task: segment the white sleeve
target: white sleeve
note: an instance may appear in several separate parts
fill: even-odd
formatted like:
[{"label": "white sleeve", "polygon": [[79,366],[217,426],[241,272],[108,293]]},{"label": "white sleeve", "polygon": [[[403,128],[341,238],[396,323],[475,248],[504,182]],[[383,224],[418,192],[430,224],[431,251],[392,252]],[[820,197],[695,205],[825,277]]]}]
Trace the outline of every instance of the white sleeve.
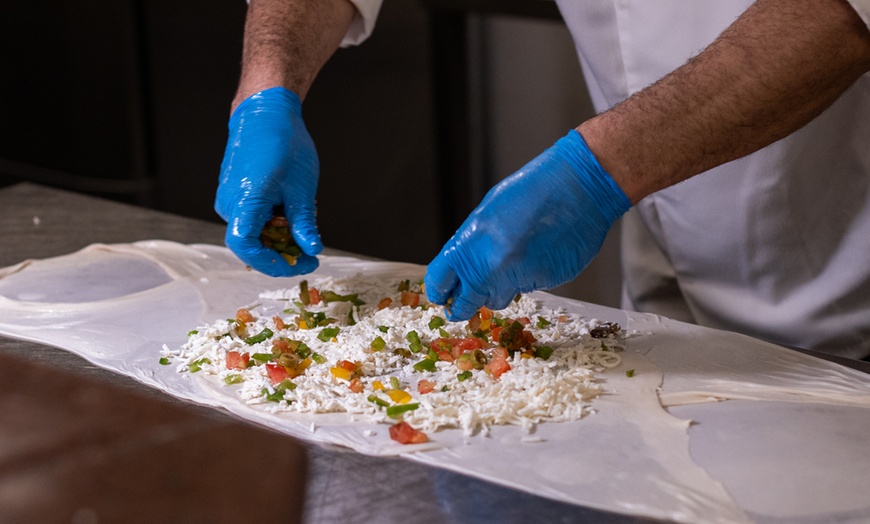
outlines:
[{"label": "white sleeve", "polygon": [[870,0],[847,0],[852,7],[857,13],[864,22],[870,27]]},{"label": "white sleeve", "polygon": [[[350,26],[341,43],[342,47],[357,45],[363,42],[372,32],[374,28],[375,22],[383,0],[349,0],[356,6],[356,13]],[[866,3],[870,0],[858,0]]]}]

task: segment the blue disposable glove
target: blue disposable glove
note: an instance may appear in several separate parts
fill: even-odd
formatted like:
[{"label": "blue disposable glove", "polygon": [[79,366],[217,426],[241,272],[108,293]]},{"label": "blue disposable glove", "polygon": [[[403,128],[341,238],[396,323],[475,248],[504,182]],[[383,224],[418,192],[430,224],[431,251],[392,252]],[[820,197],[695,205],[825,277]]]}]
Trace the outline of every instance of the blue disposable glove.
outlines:
[{"label": "blue disposable glove", "polygon": [[610,227],[631,205],[627,196],[599,164],[578,132],[572,131],[550,148],[492,189],[430,264],[425,277],[426,292],[431,302],[448,305],[450,320],[467,320],[483,305],[495,310],[504,309],[517,294],[554,287],[575,278],[598,252]]},{"label": "blue disposable glove", "polygon": [[[319,163],[313,142],[305,127],[301,114],[301,101],[297,95],[281,87],[275,87],[256,93],[245,100],[234,110],[229,122],[229,137],[221,167],[220,180],[214,208],[228,224],[225,243],[241,260],[256,270],[272,276],[292,276],[311,272],[318,267],[317,255],[322,251],[322,243],[315,224],[315,200],[319,171]],[[264,247],[260,240],[260,234],[266,222],[273,216],[276,206],[286,216],[294,239],[303,252],[293,267],[275,251]]]}]

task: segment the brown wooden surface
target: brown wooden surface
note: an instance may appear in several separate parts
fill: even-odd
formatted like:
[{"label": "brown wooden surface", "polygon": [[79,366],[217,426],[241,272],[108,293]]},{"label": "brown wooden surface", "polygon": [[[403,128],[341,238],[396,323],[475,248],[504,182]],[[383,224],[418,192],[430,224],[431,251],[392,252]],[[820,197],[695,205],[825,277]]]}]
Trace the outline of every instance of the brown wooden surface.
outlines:
[{"label": "brown wooden surface", "polygon": [[75,522],[301,522],[305,481],[305,451],[300,444],[275,433],[226,418],[209,417],[190,409],[137,394],[94,379],[62,372],[53,366],[0,354],[0,510],[0,521],[28,523]]}]

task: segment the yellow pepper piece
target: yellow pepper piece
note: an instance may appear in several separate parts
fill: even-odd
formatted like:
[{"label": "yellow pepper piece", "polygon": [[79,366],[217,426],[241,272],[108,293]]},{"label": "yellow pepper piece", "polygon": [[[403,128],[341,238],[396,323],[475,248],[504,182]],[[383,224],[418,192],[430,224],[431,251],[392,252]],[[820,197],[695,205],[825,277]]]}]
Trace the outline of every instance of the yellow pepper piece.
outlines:
[{"label": "yellow pepper piece", "polygon": [[294,367],[290,368],[284,367],[288,372],[289,377],[294,378],[298,376],[303,374],[306,369],[310,366],[312,362],[312,358],[307,358],[301,362]]},{"label": "yellow pepper piece", "polygon": [[302,329],[309,329],[306,321],[304,320],[300,320],[299,323],[299,328]]},{"label": "yellow pepper piece", "polygon": [[297,257],[284,253],[280,253],[281,256],[287,261],[289,265],[294,266],[296,265],[297,261]]},{"label": "yellow pepper piece", "polygon": [[382,382],[378,380],[376,380],[372,382],[372,386],[373,390],[377,391],[378,390],[385,390],[384,386]]},{"label": "yellow pepper piece", "polygon": [[522,358],[529,359],[533,358],[533,354],[529,353],[521,353],[520,357]]},{"label": "yellow pepper piece", "polygon": [[350,380],[352,373],[352,371],[342,367],[330,367],[330,373],[335,377],[339,379],[346,380]]},{"label": "yellow pepper piece", "polygon": [[387,394],[395,403],[402,404],[409,402],[412,398],[410,394],[405,391],[401,390],[396,390],[395,389],[387,391]]}]

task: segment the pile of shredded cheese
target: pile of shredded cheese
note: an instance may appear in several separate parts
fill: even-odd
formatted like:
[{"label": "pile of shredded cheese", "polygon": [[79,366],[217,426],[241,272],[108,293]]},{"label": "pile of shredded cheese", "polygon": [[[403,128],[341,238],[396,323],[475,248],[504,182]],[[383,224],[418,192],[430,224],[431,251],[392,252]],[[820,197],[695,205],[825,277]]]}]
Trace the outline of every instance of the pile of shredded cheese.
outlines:
[{"label": "pile of shredded cheese", "polygon": [[[507,359],[511,368],[496,378],[484,368],[461,373],[455,363],[431,357],[430,344],[440,338],[466,339],[473,337],[467,322],[446,322],[444,308],[427,302],[421,292],[419,306],[401,305],[400,282],[359,275],[346,279],[321,278],[305,284],[321,293],[332,291],[337,296],[356,295],[355,299],[305,305],[300,302],[300,286],[261,294],[259,303],[242,308],[250,313],[249,321],[221,320],[191,331],[185,344],[176,350],[164,346],[163,359],[176,364],[178,373],[204,373],[223,386],[237,389],[240,397],[250,404],[264,404],[272,411],[310,413],[345,412],[376,422],[404,421],[427,433],[444,428],[460,428],[467,434],[488,430],[492,425],[513,424],[530,429],[539,422],[577,420],[591,412],[590,401],[604,391],[597,373],[620,364],[619,352],[623,349],[622,333],[607,324],[548,308],[523,295],[506,309],[494,313],[493,322],[521,321],[535,339],[534,345],[553,349],[546,359],[516,350]],[[270,378],[265,361],[277,339],[303,342],[306,360],[278,386]],[[228,353],[254,356],[242,369],[228,369]],[[355,384],[340,368],[341,361],[353,362]],[[497,343],[477,333],[484,341],[482,352],[489,357]],[[408,333],[415,331],[423,348],[413,352]],[[432,372],[413,367],[427,358],[435,360]],[[308,326],[312,314],[318,314],[324,325]],[[337,330],[334,336],[324,336],[323,329]],[[418,386],[425,380],[428,387],[421,393]],[[402,404],[414,409],[391,408]]]}]

